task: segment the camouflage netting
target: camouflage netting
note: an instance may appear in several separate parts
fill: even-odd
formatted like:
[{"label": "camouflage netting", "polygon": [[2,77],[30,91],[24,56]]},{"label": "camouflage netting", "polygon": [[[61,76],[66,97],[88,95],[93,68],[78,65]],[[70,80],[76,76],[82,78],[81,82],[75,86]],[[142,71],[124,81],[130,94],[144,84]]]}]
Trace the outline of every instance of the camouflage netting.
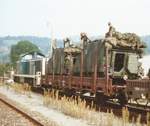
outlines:
[{"label": "camouflage netting", "polygon": [[[112,36],[105,36],[107,37],[105,38],[106,46],[110,47],[108,48],[114,47],[118,47],[132,49],[137,51],[137,53],[142,54],[144,51],[143,50],[146,46],[143,41],[142,42],[139,36],[138,36],[134,33],[122,33],[114,31],[112,34]],[[105,34],[107,35],[107,33]]]},{"label": "camouflage netting", "polygon": [[139,36],[138,36],[134,33],[123,33],[123,34],[119,32],[115,32],[113,35],[113,38],[114,36],[117,40],[118,41],[123,41],[129,46],[133,46],[134,47],[138,46],[138,48],[143,47],[144,46],[142,41],[141,40]]}]

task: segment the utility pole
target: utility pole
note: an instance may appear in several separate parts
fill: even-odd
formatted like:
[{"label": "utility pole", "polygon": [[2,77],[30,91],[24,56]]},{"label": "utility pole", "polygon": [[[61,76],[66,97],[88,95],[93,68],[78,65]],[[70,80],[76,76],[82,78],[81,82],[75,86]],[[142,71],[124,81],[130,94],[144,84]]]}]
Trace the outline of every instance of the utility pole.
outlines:
[{"label": "utility pole", "polygon": [[2,58],[3,71],[3,82],[4,84],[5,76],[5,70],[4,59],[4,55]]},{"label": "utility pole", "polygon": [[49,58],[52,58],[52,70],[53,82],[54,80],[54,73],[55,75],[54,71],[55,65],[54,61],[55,59],[54,50],[56,47],[56,43],[54,39],[53,30],[53,26],[51,22],[47,22],[47,26],[49,27],[50,25],[50,31],[51,31],[50,35],[51,33],[50,38],[51,36],[50,43],[50,51]]}]

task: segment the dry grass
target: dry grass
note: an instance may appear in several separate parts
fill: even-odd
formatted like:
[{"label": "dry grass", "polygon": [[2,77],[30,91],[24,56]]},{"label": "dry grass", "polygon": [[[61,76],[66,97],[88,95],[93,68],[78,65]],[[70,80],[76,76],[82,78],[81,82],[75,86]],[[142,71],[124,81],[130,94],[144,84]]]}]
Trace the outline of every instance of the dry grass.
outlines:
[{"label": "dry grass", "polygon": [[136,126],[141,126],[141,122],[140,124],[141,119],[141,115],[138,115],[138,117],[136,121]]},{"label": "dry grass", "polygon": [[31,86],[30,85],[26,83],[22,84],[15,83],[7,86],[8,89],[11,88],[17,93],[23,94],[29,96],[27,97],[31,98]]},{"label": "dry grass", "polygon": [[[95,126],[117,126],[115,125],[122,126],[134,126],[132,125],[138,126],[145,126],[144,124],[142,125],[140,122],[141,118],[140,114],[139,116],[137,119],[137,120],[132,119],[132,122],[129,122],[129,118],[130,114],[127,108],[123,108],[122,111],[122,118],[119,118],[114,115],[112,111],[110,112],[105,113],[101,112],[97,112],[94,107],[93,102],[91,106],[87,106],[85,100],[81,100],[80,97],[72,98],[73,97],[69,98],[65,96],[60,98],[59,97],[59,92],[55,90],[49,91],[51,90],[46,91],[44,88],[43,105],[59,111],[69,116],[86,121],[90,124],[94,125]],[[24,84],[19,84],[15,83],[15,84],[9,86],[8,88],[12,88],[16,93],[20,93],[26,95],[31,98],[32,98],[31,93],[31,86],[26,83]],[[150,113],[148,113],[147,116],[147,126],[150,126]]]},{"label": "dry grass", "polygon": [[129,123],[129,112],[127,108],[125,106],[122,110],[122,118],[123,122],[122,120],[124,126],[125,125],[128,123]]},{"label": "dry grass", "polygon": [[1,81],[0,84],[0,86],[3,86],[4,85]]},{"label": "dry grass", "polygon": [[147,126],[150,126],[150,112],[148,113],[147,114]]},{"label": "dry grass", "polygon": [[63,113],[72,117],[85,120],[86,121],[90,124],[92,124],[95,126],[117,126],[115,125],[122,126],[127,126],[136,124],[136,126],[142,125],[140,123],[141,118],[140,117],[139,115],[138,120],[137,118],[136,122],[129,122],[129,112],[127,108],[123,108],[122,111],[122,118],[118,118],[115,116],[114,115],[112,111],[110,112],[105,113],[101,112],[97,112],[95,109],[93,103],[90,107],[86,105],[86,101],[85,100],[81,100],[80,97],[77,97],[76,100],[74,98],[70,98],[66,97],[65,96],[60,99],[58,96],[58,91],[54,91],[53,89],[50,93],[50,90],[46,91],[45,89],[44,91],[43,104],[48,107],[55,109],[62,112]]}]

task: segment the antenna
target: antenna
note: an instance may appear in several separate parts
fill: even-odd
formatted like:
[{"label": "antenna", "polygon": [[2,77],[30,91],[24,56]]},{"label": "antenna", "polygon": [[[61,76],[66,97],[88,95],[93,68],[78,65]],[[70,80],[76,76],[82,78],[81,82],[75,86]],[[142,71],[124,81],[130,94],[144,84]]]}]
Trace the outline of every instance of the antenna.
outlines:
[{"label": "antenna", "polygon": [[55,65],[54,61],[55,59],[55,55],[53,55],[51,54],[55,52],[53,52],[56,47],[56,40],[54,40],[53,30],[53,26],[51,22],[49,20],[47,23],[47,27],[51,26],[50,27],[51,35],[51,41],[50,46],[51,44],[50,49],[49,59],[51,57],[52,57],[52,61],[53,63],[52,68],[53,80],[54,82],[55,71],[54,73]]},{"label": "antenna", "polygon": [[48,29],[50,28],[50,45],[49,58],[52,57],[53,50],[55,47],[54,46],[55,44],[53,30],[53,26],[51,22],[49,20],[46,25],[47,25]]}]

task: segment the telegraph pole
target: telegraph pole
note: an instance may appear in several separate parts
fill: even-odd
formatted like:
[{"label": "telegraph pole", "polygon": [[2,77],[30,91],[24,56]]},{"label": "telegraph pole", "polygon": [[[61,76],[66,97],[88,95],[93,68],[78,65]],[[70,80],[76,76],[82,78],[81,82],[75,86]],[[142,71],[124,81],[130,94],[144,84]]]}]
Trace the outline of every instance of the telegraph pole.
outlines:
[{"label": "telegraph pole", "polygon": [[53,33],[53,26],[51,22],[47,22],[47,26],[49,27],[50,25],[50,31],[51,31],[50,35],[51,39],[49,40],[51,40],[50,45],[50,51],[49,58],[52,58],[52,71],[53,81],[54,79],[54,73],[55,75],[54,70],[55,66],[54,59],[55,59],[54,50],[56,47],[56,46]]}]

